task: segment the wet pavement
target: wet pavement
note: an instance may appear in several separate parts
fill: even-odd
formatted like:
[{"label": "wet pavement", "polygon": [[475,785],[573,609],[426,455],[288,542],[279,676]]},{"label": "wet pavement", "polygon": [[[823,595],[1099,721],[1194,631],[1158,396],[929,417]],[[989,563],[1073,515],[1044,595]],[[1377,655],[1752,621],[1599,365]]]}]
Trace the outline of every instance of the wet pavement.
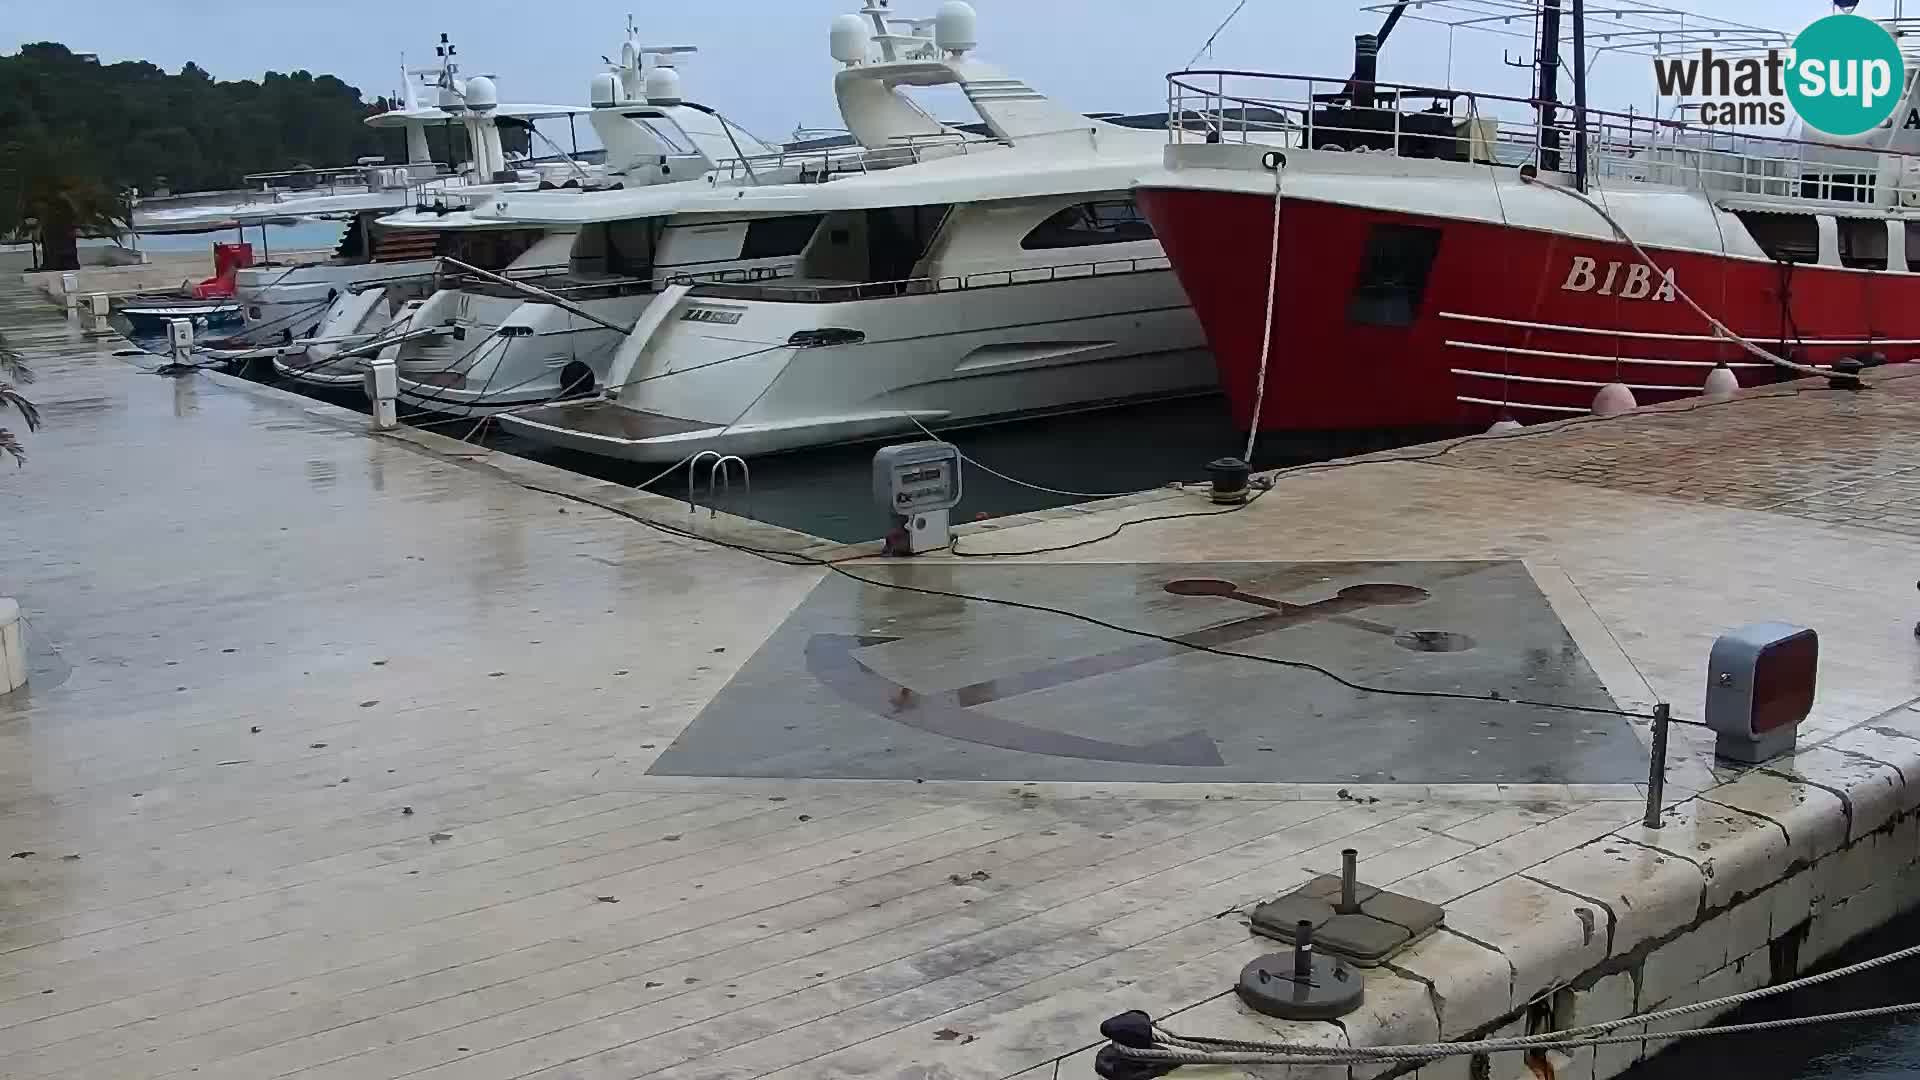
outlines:
[{"label": "wet pavement", "polygon": [[[1337,670],[1347,679],[1397,690],[1532,699],[1606,709],[1613,704],[1519,561],[1411,563],[1242,563],[875,567],[858,572],[917,590],[881,591],[839,575],[823,580],[652,767],[656,774],[835,778],[1446,783],[1633,783],[1645,778],[1645,753],[1628,723],[1617,717],[1558,710],[1501,715],[1479,700],[1388,697],[1349,689],[1308,668],[1250,664],[1247,655]],[[1018,601],[1022,607],[984,607],[959,595]]]},{"label": "wet pavement", "polygon": [[[1697,716],[1713,636],[1755,618],[1791,618],[1822,630],[1824,668],[1808,742],[1864,725],[1920,695],[1912,635],[1920,538],[1899,521],[1901,470],[1920,466],[1911,381],[1848,404],[1824,392],[1728,408],[1705,429],[1735,477],[1669,484],[1646,446],[1695,420],[1642,418],[1288,476],[1248,509],[1223,514],[1191,490],[1000,520],[965,533],[957,556],[822,569],[724,549],[686,533],[819,558],[838,546],[417,431],[372,438],[362,416],[219,375],[158,376],[0,282],[0,329],[34,361],[47,428],[28,439],[28,466],[0,472],[0,586],[31,619],[35,682],[0,701],[0,850],[0,993],[0,1076],[510,1080],[1080,1076],[1100,1018],[1127,1007],[1206,1018],[1254,947],[1233,911],[1334,869],[1352,846],[1368,883],[1467,908],[1529,872],[1640,817],[1641,725],[1565,707],[1643,710],[1657,699]],[[1491,907],[1472,936],[1437,934],[1396,965],[1409,972],[1496,966],[1501,987],[1528,912]],[[1718,783],[1697,733],[1677,730],[1671,794]],[[1369,982],[1370,1001],[1428,1003],[1429,984],[1386,970]],[[1864,524],[1792,512],[1786,503],[1845,488]]]}]

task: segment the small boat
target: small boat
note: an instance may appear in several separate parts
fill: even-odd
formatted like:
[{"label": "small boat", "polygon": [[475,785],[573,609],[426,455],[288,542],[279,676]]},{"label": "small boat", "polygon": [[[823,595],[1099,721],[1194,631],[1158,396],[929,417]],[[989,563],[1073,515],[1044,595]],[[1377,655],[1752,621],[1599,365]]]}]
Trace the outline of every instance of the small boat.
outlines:
[{"label": "small boat", "polygon": [[127,319],[135,336],[165,335],[172,320],[186,319],[191,321],[196,331],[240,324],[244,318],[242,304],[232,300],[205,300],[180,297],[141,296],[130,298],[118,308],[119,313]]}]

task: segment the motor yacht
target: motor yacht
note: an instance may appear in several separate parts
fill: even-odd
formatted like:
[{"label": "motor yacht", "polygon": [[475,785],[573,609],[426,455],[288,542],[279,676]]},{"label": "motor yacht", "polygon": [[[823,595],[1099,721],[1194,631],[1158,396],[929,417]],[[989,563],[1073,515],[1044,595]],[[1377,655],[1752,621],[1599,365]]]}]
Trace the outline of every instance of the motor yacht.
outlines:
[{"label": "motor yacht", "polygon": [[[504,411],[499,422],[524,439],[637,461],[673,463],[701,451],[756,454],[1051,413],[1210,390],[1216,377],[1199,326],[1148,222],[1133,206],[1131,182],[1160,159],[1165,133],[1125,127],[1075,112],[974,56],[975,16],[968,4],[949,0],[932,19],[897,20],[885,2],[836,18],[830,38],[836,94],[846,127],[866,155],[857,166],[823,164],[790,182],[600,193],[567,201],[541,192],[498,197],[479,213],[501,219],[634,234],[645,230],[710,237],[724,259],[770,256],[746,273],[672,275],[616,346],[597,392],[581,400]],[[914,101],[914,92],[955,87],[978,114],[984,136],[935,119]]]}]

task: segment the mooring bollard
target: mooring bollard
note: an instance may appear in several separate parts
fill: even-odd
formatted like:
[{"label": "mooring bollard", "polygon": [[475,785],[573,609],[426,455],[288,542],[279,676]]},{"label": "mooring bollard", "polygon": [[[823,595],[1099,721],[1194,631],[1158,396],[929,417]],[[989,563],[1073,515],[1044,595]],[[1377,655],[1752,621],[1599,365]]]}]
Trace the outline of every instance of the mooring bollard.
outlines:
[{"label": "mooring bollard", "polygon": [[112,332],[107,320],[111,310],[109,296],[104,293],[93,293],[88,295],[88,308],[92,317],[91,333],[99,336]]},{"label": "mooring bollard", "polygon": [[1664,787],[1666,756],[1670,715],[1670,706],[1664,702],[1654,705],[1647,800],[1643,824],[1650,829],[1661,828],[1661,812],[1664,799]]},{"label": "mooring bollard", "polygon": [[61,284],[64,304],[69,314],[77,314],[80,301],[77,273],[67,272],[61,275]]}]

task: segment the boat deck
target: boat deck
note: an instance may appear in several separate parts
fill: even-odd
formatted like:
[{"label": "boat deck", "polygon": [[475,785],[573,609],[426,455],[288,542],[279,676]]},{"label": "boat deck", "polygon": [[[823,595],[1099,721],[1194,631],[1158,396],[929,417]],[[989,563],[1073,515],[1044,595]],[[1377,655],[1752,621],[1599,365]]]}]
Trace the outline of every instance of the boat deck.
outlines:
[{"label": "boat deck", "polygon": [[[1233,911],[1338,866],[1341,848],[1360,848],[1362,878],[1454,906],[1435,950],[1506,950],[1530,916],[1475,898],[1640,816],[1643,726],[1606,714],[1360,692],[1303,668],[1201,652],[1163,639],[1320,666],[1360,684],[1643,709],[1660,698],[1697,717],[1708,645],[1723,628],[1767,617],[1807,622],[1825,636],[1821,689],[1807,742],[1887,719],[1920,695],[1911,626],[1920,611],[1920,379],[1892,379],[1867,394],[1767,392],[1729,406],[1570,427],[1403,461],[1291,474],[1245,511],[1138,525],[1091,546],[1021,558],[787,566],[680,534],[696,527],[763,548],[821,553],[825,547],[422,433],[371,437],[361,416],[211,374],[165,379],[83,337],[16,287],[0,287],[0,329],[35,363],[46,426],[1,476],[5,585],[29,618],[31,686],[0,701],[0,996],[0,1075],[24,1077],[544,1080],[1083,1076],[1099,1019],[1125,1008],[1205,1014],[1257,947]],[[1092,540],[1128,520],[1211,509],[1198,494],[1167,491],[969,529],[960,552],[1020,551]],[[1674,792],[1714,784],[1696,731],[1677,730]]]}]

